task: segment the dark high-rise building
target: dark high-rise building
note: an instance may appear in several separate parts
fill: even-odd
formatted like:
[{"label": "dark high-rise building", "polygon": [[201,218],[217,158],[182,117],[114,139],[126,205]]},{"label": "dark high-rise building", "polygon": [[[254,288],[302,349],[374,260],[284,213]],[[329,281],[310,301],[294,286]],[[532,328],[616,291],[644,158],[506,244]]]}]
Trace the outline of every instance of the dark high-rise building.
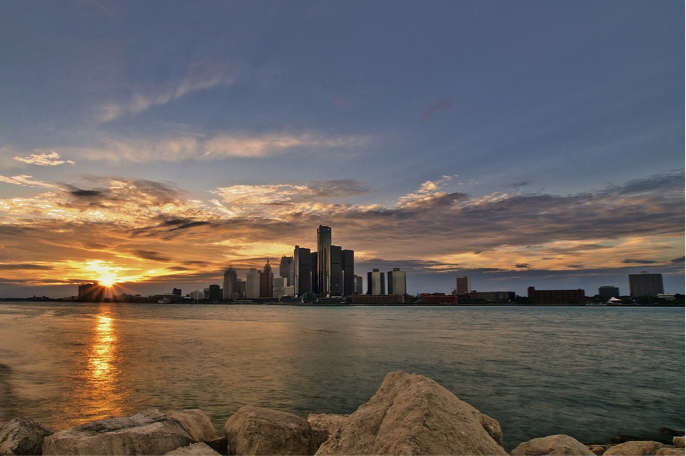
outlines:
[{"label": "dark high-rise building", "polygon": [[312,292],[312,270],[311,266],[312,256],[310,249],[300,247],[296,245],[294,251],[293,261],[294,267],[294,275],[295,295],[300,296],[308,292]]},{"label": "dark high-rise building", "polygon": [[182,289],[174,288],[173,289],[172,293],[174,296],[181,297],[182,295]]},{"label": "dark high-rise building", "polygon": [[461,295],[466,294],[472,291],[470,278],[467,276],[457,276],[456,279],[456,294]]},{"label": "dark high-rise building", "polygon": [[311,252],[311,280],[312,292],[316,294],[320,294],[319,285],[319,276],[317,267],[318,263],[318,252]]},{"label": "dark high-rise building", "polygon": [[279,268],[279,276],[286,278],[286,286],[293,286],[294,284],[295,266],[293,257],[282,256]]},{"label": "dark high-rise building", "polygon": [[331,227],[320,225],[317,231],[317,249],[318,257],[317,268],[318,292],[319,294],[330,295],[331,291],[331,250],[332,236]]},{"label": "dark high-rise building", "polygon": [[223,291],[223,295],[224,299],[238,299],[240,296],[240,292],[238,283],[238,279],[236,271],[231,267],[226,270],[224,274]]},{"label": "dark high-rise building", "polygon": [[209,287],[208,295],[208,299],[211,301],[217,301],[222,299],[222,291],[220,285],[216,284],[211,284]]},{"label": "dark high-rise building", "polygon": [[630,290],[630,295],[634,297],[643,296],[656,296],[664,293],[663,281],[662,274],[653,274],[646,272],[642,272],[639,274],[628,274]]},{"label": "dark high-rise building", "polygon": [[619,288],[615,286],[601,286],[598,290],[598,295],[601,297],[606,298],[619,297],[620,295]]},{"label": "dark high-rise building", "polygon": [[342,296],[343,286],[342,251],[342,247],[332,245],[330,248],[331,256],[330,291],[330,295],[335,296]]},{"label": "dark high-rise building", "polygon": [[354,278],[354,293],[355,295],[359,295],[364,294],[363,283],[363,277],[361,276],[355,275]]},{"label": "dark high-rise building", "polygon": [[273,272],[268,260],[262,272],[260,272],[260,297],[273,297]]},{"label": "dark high-rise building", "polygon": [[402,271],[398,268],[393,268],[393,270],[387,273],[388,281],[388,294],[403,295],[407,294],[406,276],[406,272]]},{"label": "dark high-rise building", "polygon": [[97,283],[89,283],[85,284],[79,285],[78,290],[78,300],[84,302],[101,302],[105,300],[106,294],[106,287]]},{"label": "dark high-rise building", "polygon": [[538,305],[561,305],[570,304],[583,305],[585,302],[585,292],[583,289],[571,290],[536,290],[535,287],[528,287],[527,297]]},{"label": "dark high-rise building", "polygon": [[368,289],[367,294],[372,295],[385,295],[385,274],[378,269],[373,269],[373,271],[368,273],[368,278],[367,285]]},{"label": "dark high-rise building", "polygon": [[343,281],[343,296],[352,296],[355,291],[354,257],[354,250],[342,250],[342,259]]}]

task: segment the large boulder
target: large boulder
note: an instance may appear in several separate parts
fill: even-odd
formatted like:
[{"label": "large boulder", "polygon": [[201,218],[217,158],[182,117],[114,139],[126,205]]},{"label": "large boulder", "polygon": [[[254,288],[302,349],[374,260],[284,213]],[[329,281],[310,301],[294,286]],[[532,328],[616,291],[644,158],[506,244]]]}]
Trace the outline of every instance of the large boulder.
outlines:
[{"label": "large boulder", "polygon": [[227,437],[228,455],[314,455],[315,449],[311,427],[306,420],[290,413],[275,411],[269,409],[251,406],[244,406],[225,423],[224,430]]},{"label": "large boulder", "polygon": [[628,455],[637,456],[642,456],[655,455],[659,449],[665,447],[662,443],[651,441],[630,441],[612,447],[603,454],[609,456],[615,455],[616,456],[624,456]]},{"label": "large boulder", "polygon": [[198,410],[174,412],[164,412],[158,409],[149,409],[131,416],[112,418],[99,420],[53,434],[43,441],[43,455],[69,454],[74,455],[161,455],[180,447],[184,447],[203,440],[217,438],[214,429],[210,430],[206,427],[210,420]]},{"label": "large boulder", "polygon": [[192,444],[188,446],[184,447],[178,448],[167,453],[163,456],[221,456],[220,454],[205,443],[199,442],[201,443]]},{"label": "large boulder", "polygon": [[496,441],[502,434],[498,423],[489,417],[485,418],[479,411],[430,379],[423,376],[398,372],[389,373],[374,396],[346,419],[339,429],[319,448],[316,455],[361,454],[410,455],[462,454],[475,455],[508,455]]},{"label": "large boulder", "polygon": [[588,447],[572,437],[564,434],[559,434],[530,440],[522,443],[512,450],[510,454],[514,456],[529,456],[534,455],[538,456],[549,455],[561,456],[566,455],[594,456],[596,454],[588,448]]},{"label": "large boulder", "polygon": [[5,455],[40,455],[42,452],[43,439],[53,433],[43,427],[37,422],[29,418],[22,417],[11,420],[0,429],[0,454]]},{"label": "large boulder", "polygon": [[315,447],[318,448],[323,443],[340,428],[349,415],[325,414],[310,414],[307,419],[311,426],[313,434],[313,439]]},{"label": "large boulder", "polygon": [[686,455],[686,451],[684,448],[672,447],[665,447],[658,449],[656,453],[654,454],[657,456],[684,456]]},{"label": "large boulder", "polygon": [[684,448],[685,446],[685,437],[683,436],[676,436],[673,438],[673,442],[676,448]]}]

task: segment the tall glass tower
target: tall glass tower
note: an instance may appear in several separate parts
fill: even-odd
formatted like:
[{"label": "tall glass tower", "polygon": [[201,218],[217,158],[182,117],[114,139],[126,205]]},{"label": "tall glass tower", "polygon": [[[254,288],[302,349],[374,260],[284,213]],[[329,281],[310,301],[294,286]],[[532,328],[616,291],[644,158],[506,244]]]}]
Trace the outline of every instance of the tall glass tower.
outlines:
[{"label": "tall glass tower", "polygon": [[318,292],[327,296],[330,295],[331,289],[331,246],[332,240],[331,227],[320,225],[317,231],[317,245],[318,257],[317,261],[318,281]]}]

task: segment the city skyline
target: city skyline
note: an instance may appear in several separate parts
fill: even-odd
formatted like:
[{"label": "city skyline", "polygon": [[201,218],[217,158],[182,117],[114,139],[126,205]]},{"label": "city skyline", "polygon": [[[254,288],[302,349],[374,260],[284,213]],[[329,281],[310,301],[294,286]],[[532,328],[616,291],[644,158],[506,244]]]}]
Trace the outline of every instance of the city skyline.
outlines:
[{"label": "city skyline", "polygon": [[470,276],[473,288],[527,293],[527,288],[595,290],[608,285],[629,292],[628,276],[645,270],[663,275],[666,293],[684,293],[684,6],[682,2],[604,2],[546,3],[435,2],[430,9],[417,2],[273,2],[167,3],[161,20],[159,4],[109,2],[45,3],[30,1],[6,3],[0,16],[0,52],[6,68],[0,75],[0,266],[0,297],[71,296],[78,284],[98,280],[141,295],[165,292],[176,286],[188,291],[221,281],[228,266],[242,272],[290,254],[296,244],[317,250],[316,225],[332,227],[336,245],[354,250],[357,275],[399,268],[411,277],[407,293],[452,291],[456,276]]}]

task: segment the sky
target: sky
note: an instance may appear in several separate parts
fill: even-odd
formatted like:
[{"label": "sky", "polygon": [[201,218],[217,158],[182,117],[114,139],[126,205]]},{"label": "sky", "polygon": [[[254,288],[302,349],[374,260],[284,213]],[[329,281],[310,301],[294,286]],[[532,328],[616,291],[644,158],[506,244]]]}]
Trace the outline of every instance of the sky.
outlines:
[{"label": "sky", "polygon": [[277,263],[297,245],[314,249],[319,224],[331,226],[333,243],[355,251],[355,273],[365,276],[373,268],[407,270],[408,293],[453,291],[456,276],[468,275],[478,291],[513,291],[524,296],[529,285],[541,289],[584,289],[592,297],[600,286],[612,284],[628,295],[628,273],[663,273],[666,292],[684,293],[684,3],[680,1],[401,1],[265,1],[141,2],[8,0],[0,4],[0,297],[75,296],[79,282],[116,281],[121,292],[151,294],[181,288],[185,294],[221,282],[225,268],[233,266],[243,278],[247,269]]}]

